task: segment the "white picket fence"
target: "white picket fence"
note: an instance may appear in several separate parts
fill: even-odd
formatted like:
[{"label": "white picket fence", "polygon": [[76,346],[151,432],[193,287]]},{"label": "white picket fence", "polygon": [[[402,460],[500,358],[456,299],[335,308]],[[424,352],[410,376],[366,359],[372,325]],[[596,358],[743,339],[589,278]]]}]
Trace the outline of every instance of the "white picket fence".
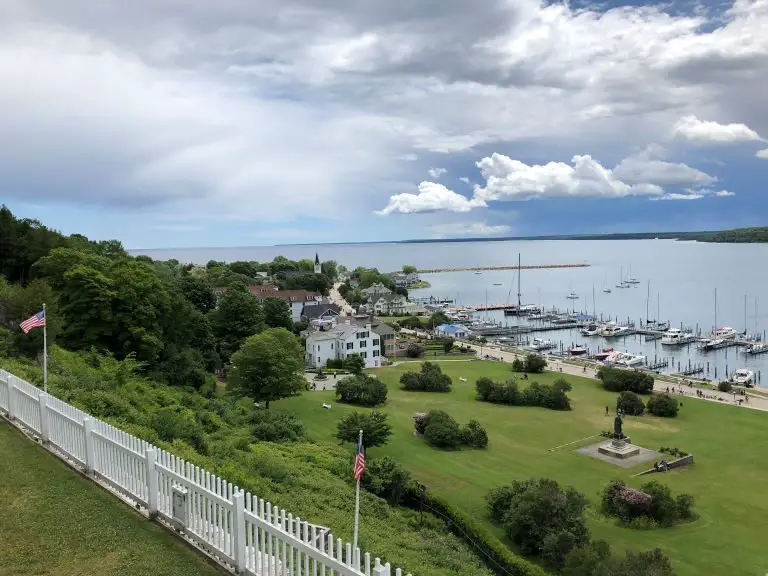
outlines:
[{"label": "white picket fence", "polygon": [[[55,453],[83,468],[89,476],[146,509],[152,518],[158,517],[182,533],[224,564],[239,573],[256,576],[392,576],[389,563],[384,564],[376,557],[372,564],[370,554],[361,555],[360,549],[333,537],[326,529],[308,523],[263,499],[245,492],[223,479],[91,416],[0,368],[0,410],[12,422],[31,431]],[[400,568],[393,571],[396,576],[403,576]]]}]

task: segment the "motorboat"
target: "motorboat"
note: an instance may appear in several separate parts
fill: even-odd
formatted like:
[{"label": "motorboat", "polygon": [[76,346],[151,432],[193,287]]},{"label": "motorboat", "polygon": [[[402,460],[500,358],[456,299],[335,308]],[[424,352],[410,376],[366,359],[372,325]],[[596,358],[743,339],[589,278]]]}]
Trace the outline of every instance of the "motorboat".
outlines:
[{"label": "motorboat", "polygon": [[610,293],[612,292],[611,288],[607,287],[605,287],[604,289],[603,287],[603,292],[606,293]]},{"label": "motorboat", "polygon": [[532,350],[539,351],[547,350],[555,347],[551,340],[547,340],[538,338],[534,338],[532,342],[529,346]]},{"label": "motorboat", "polygon": [[595,323],[590,323],[580,330],[580,332],[583,336],[595,336],[599,335],[600,327]]},{"label": "motorboat", "polygon": [[735,371],[729,380],[731,383],[743,386],[749,387],[754,385],[754,377],[755,375],[753,371],[746,368],[740,368]]},{"label": "motorboat", "polygon": [[731,327],[723,327],[719,328],[716,328],[712,333],[711,339],[716,340],[731,340],[736,338],[737,334],[736,330]]},{"label": "motorboat", "polygon": [[579,298],[579,295],[574,291],[572,290],[568,293],[567,298],[570,299],[574,299],[574,300]]},{"label": "motorboat", "polygon": [[482,271],[474,271],[474,274],[477,275],[481,275],[482,273]]},{"label": "motorboat", "polygon": [[608,348],[603,348],[602,351],[592,355],[592,359],[593,358],[597,360],[606,360],[613,352],[614,354],[614,349],[610,347],[606,347]]},{"label": "motorboat", "polygon": [[624,352],[615,352],[606,359],[606,361],[616,365],[627,367],[637,367],[645,364],[646,358],[645,356]]},{"label": "motorboat", "polygon": [[494,286],[500,286],[503,284],[499,282],[500,283],[493,283]]},{"label": "motorboat", "polygon": [[629,288],[629,284],[622,280],[622,281],[617,282],[615,285],[616,288]]},{"label": "motorboat", "polygon": [[630,331],[628,327],[620,326],[613,322],[606,324],[599,330],[599,335],[605,338],[618,337],[626,334]]},{"label": "motorboat", "polygon": [[585,347],[576,345],[578,346],[573,346],[567,350],[568,354],[571,356],[581,356],[586,354],[587,353],[587,349]]},{"label": "motorboat", "polygon": [[627,284],[639,284],[640,282],[640,280],[634,277],[630,277],[624,282]]},{"label": "motorboat", "polygon": [[670,328],[662,335],[661,344],[671,346],[688,344],[696,340],[695,336],[689,332],[684,332],[678,328]]},{"label": "motorboat", "polygon": [[743,350],[745,354],[754,355],[768,353],[768,343],[762,342],[756,342],[746,346]]},{"label": "motorboat", "polygon": [[514,305],[504,308],[503,312],[505,316],[520,316],[539,313],[538,307],[534,305],[521,305],[520,306]]}]

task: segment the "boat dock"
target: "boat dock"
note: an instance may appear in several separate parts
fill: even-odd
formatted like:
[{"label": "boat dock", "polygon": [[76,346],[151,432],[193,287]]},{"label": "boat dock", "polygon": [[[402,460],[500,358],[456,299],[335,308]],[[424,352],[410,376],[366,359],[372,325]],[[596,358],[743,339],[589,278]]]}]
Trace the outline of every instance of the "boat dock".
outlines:
[{"label": "boat dock", "polygon": [[418,274],[425,274],[449,272],[462,272],[469,271],[473,272],[494,271],[523,270],[546,269],[582,268],[592,266],[587,263],[580,263],[578,264],[557,264],[525,265],[523,266],[517,265],[488,266],[470,267],[443,268],[425,269],[416,270]]}]

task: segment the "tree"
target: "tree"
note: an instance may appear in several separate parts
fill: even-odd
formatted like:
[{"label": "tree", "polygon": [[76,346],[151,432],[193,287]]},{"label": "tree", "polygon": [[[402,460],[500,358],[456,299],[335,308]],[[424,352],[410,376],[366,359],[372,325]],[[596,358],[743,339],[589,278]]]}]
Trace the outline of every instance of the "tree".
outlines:
[{"label": "tree", "polygon": [[419,373],[409,371],[401,375],[400,382],[404,390],[418,391],[441,392],[449,392],[451,388],[452,382],[450,377],[443,373],[439,365],[429,362],[424,362]]},{"label": "tree", "polygon": [[401,286],[399,286],[395,288],[395,293],[402,296],[406,298],[408,298],[408,291],[405,287]]},{"label": "tree", "polygon": [[387,423],[387,415],[380,412],[375,411],[368,413],[354,412],[345,416],[338,422],[336,438],[343,442],[357,443],[359,436],[359,431],[363,430],[363,443],[365,447],[373,447],[383,445],[387,443],[392,432],[391,426]]},{"label": "tree", "polygon": [[246,285],[240,282],[234,282],[227,289],[225,293],[221,298],[218,306],[211,314],[211,323],[213,331],[219,343],[219,353],[223,361],[228,361],[233,352],[241,347],[246,338],[259,332],[264,329],[264,317],[262,307],[247,289]]},{"label": "tree", "polygon": [[534,353],[530,353],[526,355],[524,362],[524,372],[529,373],[539,373],[543,372],[547,365],[546,359],[542,356]]},{"label": "tree", "polygon": [[417,272],[417,268],[415,266],[411,265],[403,265],[402,268],[402,272],[405,274],[412,274]]},{"label": "tree", "polygon": [[216,300],[211,286],[205,279],[187,274],[181,279],[181,291],[186,299],[201,312],[206,313],[216,307]]},{"label": "tree", "polygon": [[408,485],[411,479],[410,473],[396,461],[386,456],[379,458],[375,458],[366,462],[366,469],[362,479],[362,483],[365,489],[385,499],[391,504],[399,504],[405,494]]},{"label": "tree", "polygon": [[622,369],[605,366],[599,369],[597,375],[606,390],[615,392],[630,391],[640,394],[650,394],[653,389],[654,377],[648,374],[640,371]]},{"label": "tree", "polygon": [[630,391],[623,391],[618,395],[616,406],[617,410],[625,414],[638,416],[643,414],[645,410],[645,405],[642,399],[636,394]]},{"label": "tree", "polygon": [[454,339],[450,338],[444,338],[442,341],[443,349],[445,354],[449,354],[453,348],[454,346]]},{"label": "tree", "polygon": [[321,263],[321,270],[322,274],[328,278],[332,282],[336,281],[338,277],[339,273],[338,265],[336,261],[330,260]]},{"label": "tree", "polygon": [[461,429],[457,421],[444,411],[438,410],[430,410],[424,420],[424,437],[428,444],[436,448],[449,449],[456,449],[463,443],[464,439]]},{"label": "tree", "polygon": [[677,416],[679,407],[676,399],[668,394],[654,394],[649,399],[646,406],[649,413],[661,417],[673,417]]},{"label": "tree", "polygon": [[287,302],[274,297],[269,297],[264,299],[262,304],[263,308],[265,325],[271,328],[285,328],[289,330],[293,329],[293,322],[290,308]]},{"label": "tree", "polygon": [[242,396],[247,396],[259,402],[264,401],[267,409],[271,401],[297,394],[305,387],[305,381],[300,372],[303,367],[303,351],[297,338],[290,332],[282,328],[273,328],[248,338],[239,350],[232,355],[232,366],[229,375],[229,380],[234,390]]},{"label": "tree", "polygon": [[363,406],[376,406],[386,402],[387,394],[387,386],[377,378],[364,374],[360,374],[345,378],[337,382],[335,391],[337,399],[341,402]]},{"label": "tree", "polygon": [[249,421],[252,425],[251,433],[254,439],[262,441],[276,442],[289,441],[297,441],[303,439],[306,434],[304,426],[297,416],[291,412],[278,410],[256,410],[250,416]]},{"label": "tree", "polygon": [[471,419],[466,426],[462,428],[463,443],[471,447],[483,449],[487,447],[488,443],[488,436],[486,431],[478,421],[474,419]]},{"label": "tree", "polygon": [[344,361],[344,368],[350,372],[355,375],[361,375],[365,366],[365,361],[360,354],[348,354]]},{"label": "tree", "polygon": [[407,345],[406,351],[406,355],[411,358],[417,358],[421,356],[424,352],[424,348],[418,343],[413,342]]},{"label": "tree", "polygon": [[428,323],[428,328],[433,329],[437,326],[450,323],[450,320],[447,315],[443,312],[438,310],[432,314],[429,318]]}]

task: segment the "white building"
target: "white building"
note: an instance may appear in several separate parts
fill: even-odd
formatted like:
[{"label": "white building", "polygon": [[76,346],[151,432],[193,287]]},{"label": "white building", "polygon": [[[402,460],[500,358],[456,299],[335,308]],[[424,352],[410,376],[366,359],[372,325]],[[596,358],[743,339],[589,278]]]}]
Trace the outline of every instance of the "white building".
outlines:
[{"label": "white building", "polygon": [[369,301],[369,305],[372,305],[372,312],[378,315],[405,315],[408,302],[404,296],[397,294],[389,293],[391,294],[382,295],[374,300],[373,299]]},{"label": "white building", "polygon": [[352,354],[358,354],[364,359],[366,368],[373,368],[381,366],[381,355],[380,336],[372,330],[371,323],[364,326],[356,326],[348,320],[328,330],[311,332],[306,339],[306,364],[315,368],[326,367],[328,359],[343,359]]}]

